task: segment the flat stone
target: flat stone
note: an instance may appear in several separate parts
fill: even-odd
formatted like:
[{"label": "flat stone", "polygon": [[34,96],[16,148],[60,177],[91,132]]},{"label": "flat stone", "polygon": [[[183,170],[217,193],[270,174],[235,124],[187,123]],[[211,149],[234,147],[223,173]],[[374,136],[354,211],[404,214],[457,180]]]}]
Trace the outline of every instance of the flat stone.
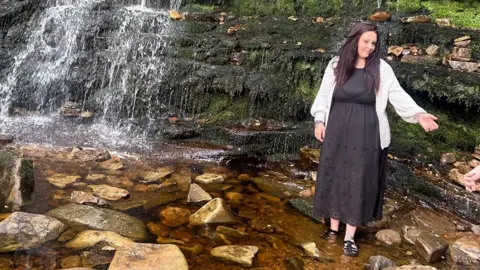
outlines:
[{"label": "flat stone", "polygon": [[457,38],[453,41],[455,42],[459,42],[469,40],[471,40],[471,37],[469,36],[463,36],[459,38]]},{"label": "flat stone", "polygon": [[446,60],[446,61],[450,67],[456,70],[464,71],[469,72],[475,72],[479,67],[479,63],[475,62],[453,61],[455,60]]},{"label": "flat stone", "polygon": [[140,244],[136,243],[126,248],[117,250],[108,270],[156,270],[160,269],[165,270],[188,270],[188,264],[184,256],[181,251],[177,246],[173,245],[147,244]]},{"label": "flat stone", "polygon": [[220,260],[233,263],[238,264],[244,267],[251,267],[253,263],[253,259],[258,252],[259,251],[258,247],[252,246],[227,245],[229,246],[222,246],[216,247],[211,250],[211,256]]},{"label": "flat stone", "polygon": [[19,212],[14,212],[6,219],[0,222],[0,252],[9,252],[19,250],[25,250],[41,246],[45,242],[56,239],[66,228],[65,224],[54,218],[42,215]]},{"label": "flat stone", "polygon": [[416,240],[418,237],[422,232],[422,231],[416,228],[409,226],[406,225],[402,227],[402,231],[404,239],[411,244],[415,244]]},{"label": "flat stone", "polygon": [[81,176],[77,175],[56,174],[55,174],[54,175],[47,177],[47,181],[59,188],[63,189],[67,186],[72,184],[81,179]]},{"label": "flat stone", "polygon": [[103,174],[89,174],[86,178],[85,177],[86,181],[90,182],[94,182],[95,183],[104,179],[105,179],[106,176]]},{"label": "flat stone", "polygon": [[99,243],[104,243],[116,249],[122,248],[135,242],[130,239],[113,232],[105,231],[86,230],[79,233],[75,236],[73,240],[69,241],[65,246],[69,248],[78,249],[82,249],[94,246]]},{"label": "flat stone", "polygon": [[429,56],[435,56],[437,54],[439,47],[440,46],[434,45],[429,45],[431,46],[427,47],[426,52]]},{"label": "flat stone", "polygon": [[427,262],[431,263],[436,261],[440,259],[445,253],[448,247],[448,243],[441,239],[430,233],[422,233],[417,239],[415,245],[416,248],[419,253]]},{"label": "flat stone", "polygon": [[455,42],[454,45],[455,47],[466,48],[471,42],[471,40],[465,40],[463,41]]},{"label": "flat stone", "polygon": [[242,232],[238,230],[229,227],[223,226],[218,226],[216,230],[219,233],[221,233],[230,237],[234,239],[240,240],[241,239],[245,239],[249,234],[245,232]]},{"label": "flat stone", "polygon": [[107,185],[89,185],[88,187],[92,189],[94,194],[104,199],[114,201],[119,200],[128,196],[129,196],[129,191],[127,190]]},{"label": "flat stone", "polygon": [[401,242],[401,238],[400,234],[396,231],[391,229],[385,229],[377,232],[376,237],[376,239],[388,245],[399,245]]},{"label": "flat stone", "polygon": [[418,209],[413,212],[413,216],[415,221],[419,226],[418,228],[424,231],[431,231],[435,234],[443,234],[447,232],[456,232],[456,225],[447,219],[429,210],[425,209]]},{"label": "flat stone", "polygon": [[206,204],[195,213],[189,217],[189,221],[191,225],[199,225],[213,223],[219,224],[222,223],[230,223],[234,222],[234,218],[230,211],[227,207],[223,199],[217,198],[212,200]]},{"label": "flat stone", "polygon": [[212,200],[212,198],[210,194],[209,194],[198,185],[194,183],[193,182],[190,186],[188,195],[187,200],[187,202],[199,202],[208,201]]},{"label": "flat stone", "polygon": [[142,221],[123,213],[108,209],[98,208],[91,206],[75,204],[70,203],[59,207],[47,213],[46,215],[56,218],[71,227],[80,226],[85,226],[93,230],[110,231],[115,232],[121,235],[129,238],[142,240],[148,238],[148,233]]},{"label": "flat stone", "polygon": [[99,163],[98,166],[101,168],[112,171],[116,171],[123,170],[124,168],[124,166],[122,162],[117,159],[109,159],[111,160],[104,161]]},{"label": "flat stone", "polygon": [[221,175],[210,173],[206,173],[201,175],[200,175],[195,178],[195,182],[202,184],[214,184],[223,183],[224,181],[224,177]]},{"label": "flat stone", "polygon": [[148,172],[144,175],[142,180],[139,181],[142,183],[147,183],[147,184],[151,183],[155,183],[164,181],[167,176],[171,175],[174,171],[174,169],[169,167],[163,167],[165,168],[160,168],[156,171],[150,172]]},{"label": "flat stone", "polygon": [[381,270],[387,267],[394,267],[395,265],[395,263],[391,260],[383,256],[372,256],[369,258],[368,265],[368,270]]},{"label": "flat stone", "polygon": [[107,205],[107,202],[104,200],[87,193],[86,192],[74,190],[71,194],[70,201],[76,203],[80,204],[84,204],[88,203],[101,206],[103,205]]}]

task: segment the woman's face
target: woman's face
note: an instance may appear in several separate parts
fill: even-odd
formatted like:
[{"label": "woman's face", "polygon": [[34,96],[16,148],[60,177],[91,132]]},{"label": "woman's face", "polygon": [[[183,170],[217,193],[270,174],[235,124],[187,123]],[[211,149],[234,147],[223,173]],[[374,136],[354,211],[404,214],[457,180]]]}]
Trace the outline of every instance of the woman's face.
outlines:
[{"label": "woman's face", "polygon": [[365,59],[375,50],[377,40],[377,36],[376,32],[372,31],[367,31],[369,32],[364,32],[360,37],[359,41],[358,42],[358,49],[357,54],[358,52],[358,57]]}]

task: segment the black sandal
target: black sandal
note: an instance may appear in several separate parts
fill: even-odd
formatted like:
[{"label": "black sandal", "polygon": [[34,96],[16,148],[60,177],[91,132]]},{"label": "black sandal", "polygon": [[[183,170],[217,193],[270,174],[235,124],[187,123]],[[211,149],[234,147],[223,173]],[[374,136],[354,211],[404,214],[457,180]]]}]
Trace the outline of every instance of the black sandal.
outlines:
[{"label": "black sandal", "polygon": [[344,243],[343,252],[343,254],[347,256],[352,257],[358,256],[358,248],[354,242],[350,240],[346,240]]},{"label": "black sandal", "polygon": [[328,240],[332,240],[334,241],[339,234],[339,231],[336,231],[329,228],[324,234],[323,237],[323,239]]}]

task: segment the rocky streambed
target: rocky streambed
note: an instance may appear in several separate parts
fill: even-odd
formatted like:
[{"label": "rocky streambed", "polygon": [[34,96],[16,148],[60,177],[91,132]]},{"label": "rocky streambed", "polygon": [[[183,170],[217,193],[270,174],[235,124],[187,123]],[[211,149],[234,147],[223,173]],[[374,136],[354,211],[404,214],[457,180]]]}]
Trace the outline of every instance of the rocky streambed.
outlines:
[{"label": "rocky streambed", "polygon": [[[384,209],[384,219],[360,229],[357,240],[361,251],[358,258],[349,258],[341,255],[341,236],[336,243],[328,243],[319,237],[326,228],[323,221],[311,217],[311,198],[314,184],[313,171],[318,154],[316,150],[301,149],[301,158],[281,163],[267,162],[260,166],[250,166],[246,160],[242,166],[224,161],[167,158],[151,155],[131,155],[96,149],[64,148],[42,148],[31,146],[11,146],[8,153],[15,160],[30,161],[31,176],[34,181],[20,181],[20,195],[28,195],[28,183],[34,183],[34,190],[28,198],[16,204],[9,204],[6,212],[0,215],[0,269],[65,269],[79,267],[94,269],[343,269],[397,269],[385,267],[408,265],[398,269],[476,269],[480,251],[479,229],[472,220],[447,213],[422,202],[422,198],[413,189],[405,197],[393,179],[406,179],[401,175],[411,173],[412,165],[391,156],[389,178],[391,186]],[[204,148],[190,146],[189,155],[195,152],[200,156]],[[448,176],[440,173],[438,181],[449,181]],[[412,264],[424,265],[424,268],[413,268]],[[419,181],[430,182],[425,178],[415,178]],[[20,170],[12,167],[12,173]]]}]

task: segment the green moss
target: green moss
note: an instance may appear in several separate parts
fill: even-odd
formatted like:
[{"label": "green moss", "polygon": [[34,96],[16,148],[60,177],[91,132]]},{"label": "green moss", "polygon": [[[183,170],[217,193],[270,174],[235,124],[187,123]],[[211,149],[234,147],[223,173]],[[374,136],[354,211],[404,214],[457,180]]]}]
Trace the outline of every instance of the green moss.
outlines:
[{"label": "green moss", "polygon": [[31,199],[31,196],[34,190],[34,165],[32,160],[27,160],[23,159],[21,162],[20,168],[21,188],[22,188],[21,193],[23,197],[22,199],[26,201]]},{"label": "green moss", "polygon": [[218,7],[219,6],[213,5],[209,5],[191,4],[187,4],[180,10],[183,12],[211,12],[215,11]]},{"label": "green moss", "polygon": [[418,11],[424,7],[421,4],[420,0],[397,0],[399,1],[394,0],[396,1],[391,1],[387,2],[387,4],[388,10],[393,11],[405,13],[413,13]]},{"label": "green moss", "polygon": [[390,147],[390,152],[397,156],[413,158],[420,154],[426,155],[426,162],[432,162],[439,159],[438,158],[443,152],[472,151],[475,146],[478,139],[474,134],[474,130],[479,128],[479,126],[474,126],[458,123],[446,114],[434,109],[430,107],[425,109],[431,113],[438,117],[439,129],[430,133],[425,132],[421,126],[417,124],[411,124],[404,121],[394,112],[393,108],[389,107],[388,110],[390,120],[392,136],[392,143]]},{"label": "green moss", "polygon": [[299,84],[298,85],[295,90],[294,96],[297,100],[305,102],[311,102],[315,97],[316,93],[315,89],[311,85],[309,81],[307,80],[300,80]]},{"label": "green moss", "polygon": [[476,1],[462,1],[464,2],[449,0],[429,0],[425,1],[422,1],[422,5],[426,7],[430,11],[433,18],[448,18],[452,19],[453,25],[460,26],[476,28],[480,28],[480,17],[479,13],[480,9],[480,2]]}]

